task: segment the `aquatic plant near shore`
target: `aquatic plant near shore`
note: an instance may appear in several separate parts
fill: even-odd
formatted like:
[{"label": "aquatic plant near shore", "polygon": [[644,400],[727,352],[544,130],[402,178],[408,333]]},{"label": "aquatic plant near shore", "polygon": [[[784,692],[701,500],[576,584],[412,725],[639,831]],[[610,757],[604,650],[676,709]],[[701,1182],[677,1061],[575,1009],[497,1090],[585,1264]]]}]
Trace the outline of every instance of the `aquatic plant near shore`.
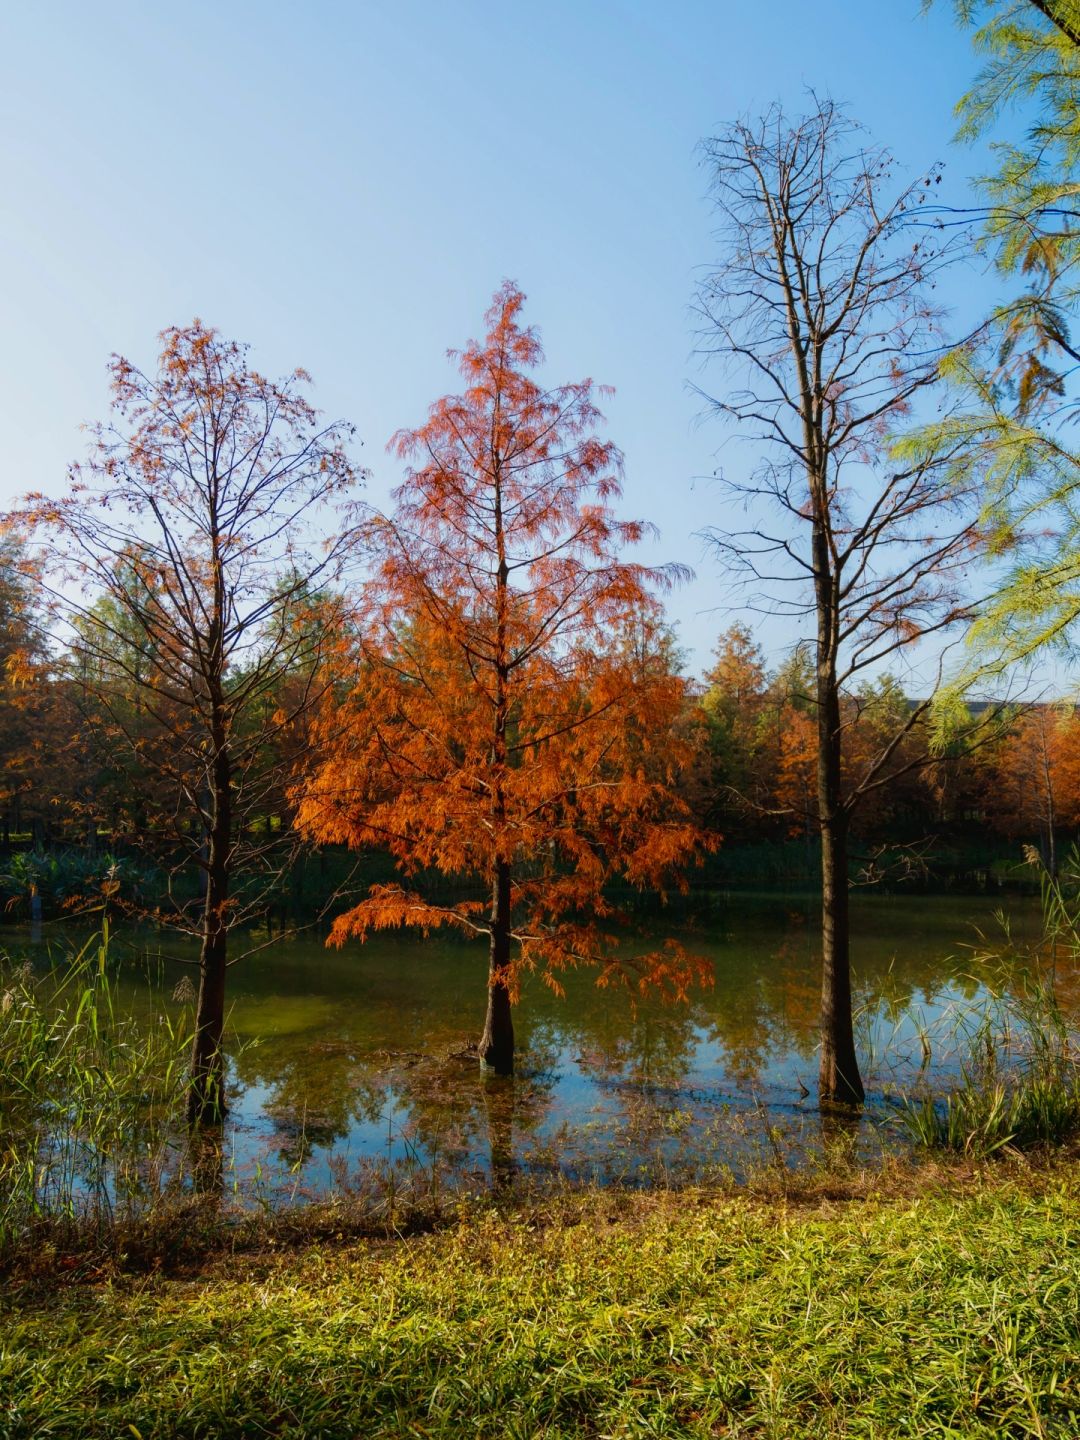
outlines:
[{"label": "aquatic plant near shore", "polygon": [[[1020,1151],[1039,1146],[1059,1146],[1080,1134],[1080,1037],[1069,1024],[1059,1002],[1056,987],[1058,965],[1065,957],[1073,968],[1080,963],[1080,853],[1074,848],[1058,876],[1050,874],[1035,851],[1028,850],[1026,860],[1040,869],[1043,893],[1043,930],[1035,945],[1024,950],[1015,943],[1007,920],[1000,916],[1001,938],[980,944],[975,953],[980,982],[989,988],[990,1000],[976,1010],[963,1012],[954,1024],[953,1042],[960,1048],[960,1084],[942,1099],[929,1094],[901,1099],[896,1110],[901,1132],[922,1148],[960,1152],[982,1158],[1007,1148]],[[926,1064],[929,1060],[933,1042],[926,1031],[921,1036]]]},{"label": "aquatic plant near shore", "polygon": [[183,1022],[162,1011],[151,1026],[121,1008],[108,963],[108,926],[61,968],[37,979],[27,964],[16,967],[0,959],[0,1253],[9,1248],[37,1221],[101,1228],[145,1213],[161,1200],[182,1141],[186,1051],[191,1037]]}]

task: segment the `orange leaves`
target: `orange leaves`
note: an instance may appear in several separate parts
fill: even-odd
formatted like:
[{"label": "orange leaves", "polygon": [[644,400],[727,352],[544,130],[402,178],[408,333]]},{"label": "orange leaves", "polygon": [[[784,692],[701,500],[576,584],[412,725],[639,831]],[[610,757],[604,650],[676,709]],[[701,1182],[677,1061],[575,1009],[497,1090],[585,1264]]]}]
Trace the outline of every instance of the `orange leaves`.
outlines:
[{"label": "orange leaves", "polygon": [[1080,822],[1080,718],[1074,708],[1070,707],[1057,714],[1050,742],[1050,762],[1053,782],[1058,792],[1057,805],[1059,817],[1063,824],[1074,826]]},{"label": "orange leaves", "polygon": [[42,668],[41,656],[32,655],[26,647],[11,650],[3,662],[4,673],[9,683],[16,686],[26,685],[38,677]]},{"label": "orange leaves", "polygon": [[[270,884],[292,835],[283,791],[301,729],[323,688],[324,662],[341,619],[340,584],[354,557],[354,530],[341,531],[336,502],[342,488],[361,476],[347,455],[352,426],[322,421],[302,394],[302,370],[273,382],[249,365],[247,349],[199,322],[163,331],[157,363],[144,370],[118,355],[110,363],[114,404],[107,422],[90,427],[89,455],[71,470],[69,491],[58,499],[29,495],[8,522],[33,537],[52,609],[70,633],[66,688],[83,721],[71,741],[94,778],[88,788],[118,834],[134,837],[175,865],[194,858],[224,896],[236,869],[245,871],[245,905],[258,914],[258,886]],[[235,924],[243,905],[215,908],[192,899],[193,929]],[[16,656],[8,671],[16,679],[24,673]]]},{"label": "orange leaves", "polygon": [[363,903],[335,920],[330,935],[330,943],[339,946],[352,937],[364,940],[369,932],[407,925],[419,929],[425,935],[435,928],[451,927],[473,935],[481,929],[469,920],[465,907],[446,907],[427,903],[418,895],[406,891],[395,885],[374,885]]},{"label": "orange leaves", "polygon": [[1039,705],[1019,717],[1007,738],[987,757],[986,765],[992,775],[988,807],[1005,833],[1025,835],[1080,823],[1080,720],[1074,708]]},{"label": "orange leaves", "polygon": [[[438,903],[396,887],[379,888],[334,927],[337,940],[388,925],[453,925],[471,934],[505,923],[512,932],[511,986],[522,969],[536,969],[551,983],[569,965],[608,966],[614,942],[607,929],[616,916],[606,889],[615,878],[639,887],[671,884],[700,848],[700,836],[669,783],[684,744],[675,733],[685,690],[659,640],[662,618],[652,590],[666,575],[623,560],[617,551],[644,534],[644,523],[618,519],[609,506],[619,493],[621,454],[595,430],[600,418],[590,381],[544,390],[532,372],[543,358],[538,335],[521,323],[522,293],[509,283],[501,287],[487,316],[487,335],[455,355],[466,390],[435,402],[421,428],[396,433],[390,448],[412,464],[397,492],[394,516],[374,524],[381,560],[361,599],[355,682],[320,719],[314,735],[317,760],[299,798],[299,822],[314,839],[387,848],[420,892],[432,871],[451,878],[462,898]],[[694,968],[667,951],[645,964],[641,975],[673,993],[683,993]],[[477,918],[501,869],[510,869],[510,914],[486,923]]]},{"label": "orange leaves", "polygon": [[109,423],[90,427],[92,442],[87,462],[71,467],[69,493],[59,500],[30,494],[6,522],[47,536],[49,570],[90,590],[110,590],[110,572],[122,554],[167,578],[168,626],[196,634],[207,631],[214,588],[224,567],[237,577],[236,592],[245,596],[247,613],[267,609],[267,576],[287,559],[295,570],[305,566],[321,583],[334,579],[337,540],[328,559],[324,538],[337,529],[327,514],[311,514],[363,476],[346,453],[353,429],[346,424],[323,424],[298,387],[306,381],[302,370],[274,383],[249,366],[246,346],[226,339],[197,319],[191,325],[164,330],[156,369],[146,373],[120,355],[110,359],[114,413]]},{"label": "orange leaves", "polygon": [[790,833],[800,833],[806,829],[811,817],[815,814],[816,792],[816,771],[818,752],[818,739],[816,719],[803,711],[789,708],[784,717],[784,727],[780,737],[780,752],[777,782],[777,801],[779,808],[791,812]]}]

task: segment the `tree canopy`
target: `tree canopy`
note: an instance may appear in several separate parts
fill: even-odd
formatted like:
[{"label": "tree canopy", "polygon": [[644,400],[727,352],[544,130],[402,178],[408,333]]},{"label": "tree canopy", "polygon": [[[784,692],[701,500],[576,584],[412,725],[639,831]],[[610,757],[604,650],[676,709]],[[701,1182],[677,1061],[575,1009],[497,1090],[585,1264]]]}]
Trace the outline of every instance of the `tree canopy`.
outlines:
[{"label": "tree canopy", "polygon": [[[632,972],[637,985],[682,994],[705,970],[675,942],[636,956],[620,943],[613,883],[662,887],[672,882],[700,845],[697,827],[671,787],[681,759],[674,728],[684,702],[684,681],[635,642],[661,615],[654,591],[678,578],[676,569],[654,570],[620,556],[644,534],[644,524],[616,517],[621,458],[612,441],[599,437],[595,386],[588,380],[545,389],[535,374],[543,359],[538,335],[522,322],[523,293],[506,283],[486,314],[487,334],[455,356],[466,388],[433,404],[425,424],[395,436],[393,450],[409,463],[392,516],[374,519],[369,538],[379,558],[356,619],[362,674],[351,694],[336,699],[314,733],[319,760],[301,796],[300,824],[316,840],[388,848],[411,883],[380,885],[334,923],[334,940],[407,923],[425,929],[444,926],[490,940],[489,1015],[481,1052],[499,1069],[510,1065],[513,1046],[509,1006],[524,971],[537,971],[553,987],[567,966],[594,965],[603,984]],[[432,875],[454,878],[466,893],[433,896]]]}]

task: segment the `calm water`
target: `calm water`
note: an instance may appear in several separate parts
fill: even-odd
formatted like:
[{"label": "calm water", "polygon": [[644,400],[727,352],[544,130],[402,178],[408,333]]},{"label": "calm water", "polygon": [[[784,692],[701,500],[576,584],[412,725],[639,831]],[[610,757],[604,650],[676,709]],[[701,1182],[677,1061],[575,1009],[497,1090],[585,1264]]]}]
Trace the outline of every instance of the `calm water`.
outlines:
[{"label": "calm water", "polygon": [[[484,1078],[475,1059],[459,1053],[478,1035],[485,1006],[485,947],[393,936],[329,951],[314,937],[269,945],[232,968],[229,1042],[231,1110],[226,1147],[234,1175],[279,1192],[310,1194],[361,1181],[364,1172],[387,1163],[447,1166],[465,1180],[507,1170],[633,1180],[669,1168],[739,1167],[774,1144],[779,1126],[789,1156],[821,1138],[814,1105],[818,966],[812,901],[774,896],[730,898],[685,941],[713,962],[716,982],[685,1005],[631,1004],[625,993],[597,989],[587,971],[567,977],[565,999],[535,980],[526,983],[515,1021],[521,1062],[514,1081]],[[917,1085],[925,1057],[920,1032],[932,1035],[931,1078],[942,1079],[956,1060],[948,1042],[958,1013],[986,998],[985,978],[971,956],[977,927],[995,934],[994,904],[976,899],[856,897],[853,924],[859,1035],[871,1106],[860,1132],[864,1149],[879,1144],[889,1094]],[[178,962],[175,941],[128,934],[122,974],[140,1008],[183,1007],[171,992],[189,968]],[[1013,934],[1035,934],[1038,921],[1034,902],[1012,901]],[[1080,1007],[1080,978],[1063,972],[1059,987],[1065,1004]]]}]

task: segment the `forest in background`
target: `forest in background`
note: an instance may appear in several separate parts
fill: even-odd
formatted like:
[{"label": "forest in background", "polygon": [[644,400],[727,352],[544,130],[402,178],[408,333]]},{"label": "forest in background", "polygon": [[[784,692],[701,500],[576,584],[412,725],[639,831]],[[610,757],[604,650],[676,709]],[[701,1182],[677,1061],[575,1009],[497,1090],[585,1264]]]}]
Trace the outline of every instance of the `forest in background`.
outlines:
[{"label": "forest in background", "polygon": [[[148,836],[160,800],[150,774],[89,708],[76,654],[47,646],[39,596],[9,539],[0,571],[0,857],[5,913],[11,921],[27,919],[35,892],[51,915],[98,908],[116,885],[118,902],[168,903],[169,831]],[[1038,885],[1024,859],[1024,846],[1035,846],[1050,869],[1073,841],[1080,822],[1080,713],[1072,702],[1042,700],[1003,712],[992,736],[974,750],[959,745],[927,760],[925,738],[916,733],[905,744],[908,767],[859,811],[851,880],[883,887],[989,889]],[[711,666],[701,681],[686,676],[676,637],[668,630],[650,638],[650,663],[667,668],[683,693],[677,731],[690,750],[677,785],[701,826],[718,837],[722,848],[690,876],[692,889],[726,885],[813,884],[817,867],[814,831],[816,740],[811,656],[806,646],[772,666],[744,624],[735,623],[719,637]],[[897,680],[887,676],[845,696],[851,763],[857,765],[902,723],[914,703]],[[269,904],[274,921],[308,918],[322,903],[317,893],[319,866],[343,881],[349,867],[343,856],[334,851],[287,868]],[[292,835],[293,811],[284,782],[251,824],[284,837]],[[141,743],[149,743],[155,726],[132,692],[130,705]],[[373,852],[364,863],[364,875],[389,875],[390,857]],[[284,753],[298,742],[285,734],[277,742]]]}]

